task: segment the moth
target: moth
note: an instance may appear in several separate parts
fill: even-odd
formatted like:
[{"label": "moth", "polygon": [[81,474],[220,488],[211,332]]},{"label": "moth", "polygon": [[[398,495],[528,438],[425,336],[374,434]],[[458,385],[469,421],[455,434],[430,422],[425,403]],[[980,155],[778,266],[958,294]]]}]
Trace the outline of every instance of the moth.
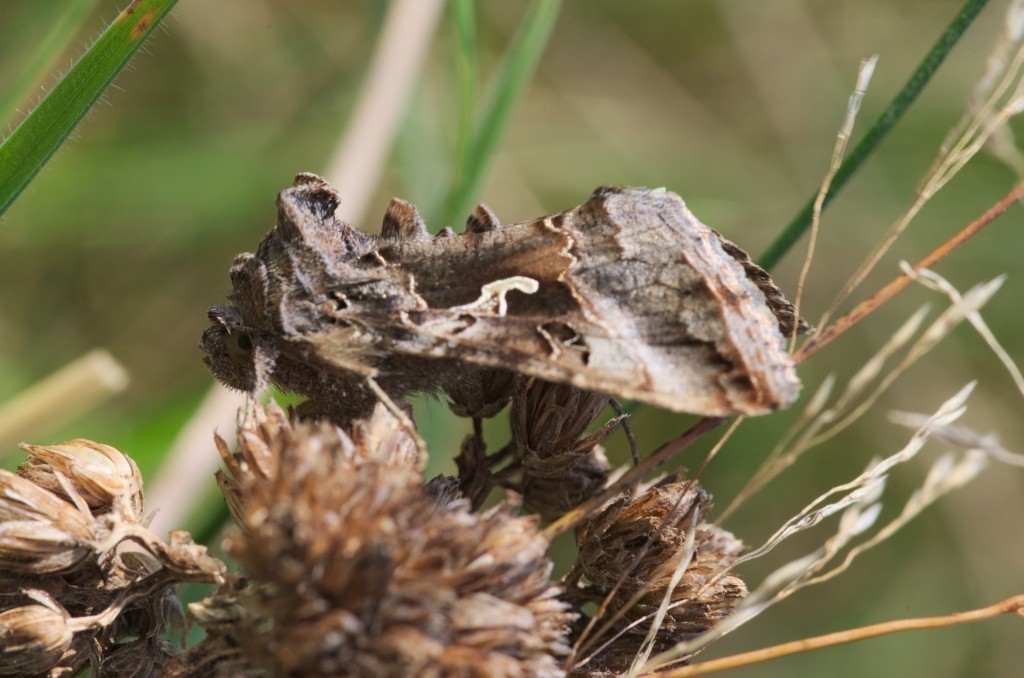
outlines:
[{"label": "moth", "polygon": [[801,322],[772,280],[745,252],[696,219],[679,196],[664,189],[600,187],[578,208],[505,227],[484,204],[474,209],[460,235],[446,229],[432,237],[413,204],[393,198],[384,216],[380,235],[364,234],[334,217],[340,195],[322,178],[305,172],[277,196],[277,222],[254,253],[239,254],[230,270],[229,305],[213,306],[200,345],[212,374],[229,387],[255,393],[270,384],[308,396],[303,410],[344,422],[367,411],[376,399],[366,386],[370,377],[394,400],[418,391],[447,393],[459,414],[488,417],[502,407],[518,374],[683,412],[714,416],[763,414],[785,406],[796,398],[800,384],[783,340]]}]

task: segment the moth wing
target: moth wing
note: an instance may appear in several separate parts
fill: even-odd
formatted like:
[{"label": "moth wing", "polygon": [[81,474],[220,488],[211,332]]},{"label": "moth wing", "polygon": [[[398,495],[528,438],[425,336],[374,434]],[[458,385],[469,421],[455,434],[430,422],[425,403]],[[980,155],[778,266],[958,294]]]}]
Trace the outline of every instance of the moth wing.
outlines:
[{"label": "moth wing", "polygon": [[762,289],[751,280],[728,243],[694,217],[679,196],[661,189],[599,188],[584,205],[560,214],[491,231],[410,244],[398,255],[419,303],[417,309],[402,312],[392,348],[405,354],[445,358],[505,369],[674,410],[712,416],[765,413],[790,404],[798,395],[799,383],[779,329],[780,320]]}]

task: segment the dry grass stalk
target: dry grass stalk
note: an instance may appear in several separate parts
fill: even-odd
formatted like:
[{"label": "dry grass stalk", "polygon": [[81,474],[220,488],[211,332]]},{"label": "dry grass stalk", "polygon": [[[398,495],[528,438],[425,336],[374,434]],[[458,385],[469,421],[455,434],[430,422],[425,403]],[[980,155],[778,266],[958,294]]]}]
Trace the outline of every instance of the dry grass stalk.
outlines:
[{"label": "dry grass stalk", "polygon": [[[1010,119],[1024,111],[1024,33],[1024,4],[1016,0],[1008,7],[1004,22],[1005,30],[1000,40],[994,43],[983,73],[963,118],[951,131],[941,146],[937,158],[921,183],[913,202],[891,227],[841,290],[831,306],[818,323],[819,328],[825,327],[828,321],[866,278],[927,202],[939,192],[986,144],[999,130],[1005,130]],[[920,267],[929,267],[932,263],[925,263]]]},{"label": "dry grass stalk", "polygon": [[1024,615],[1024,595],[1017,595],[983,608],[941,616],[911,619],[904,619],[876,624],[787,643],[667,671],[662,674],[665,678],[687,678],[756,664],[794,654],[821,649],[832,646],[906,631],[935,629],[986,620],[1006,614]]},{"label": "dry grass stalk", "polygon": [[21,440],[33,437],[43,428],[54,428],[98,406],[114,395],[124,391],[128,384],[128,376],[123,366],[115,360],[109,352],[103,349],[95,349],[77,359],[5,402],[0,409],[0,449],[5,449]]},{"label": "dry grass stalk", "polygon": [[[806,282],[813,260],[820,224],[822,209],[835,175],[841,166],[859,109],[865,93],[874,71],[879,56],[875,55],[861,62],[855,88],[849,99],[846,116],[838,134],[826,174],[822,181],[813,205],[811,227],[808,239],[808,248],[798,279],[794,304],[794,316],[800,317],[801,303]],[[795,324],[790,339],[790,352],[795,347],[799,332],[799,327]]]}]

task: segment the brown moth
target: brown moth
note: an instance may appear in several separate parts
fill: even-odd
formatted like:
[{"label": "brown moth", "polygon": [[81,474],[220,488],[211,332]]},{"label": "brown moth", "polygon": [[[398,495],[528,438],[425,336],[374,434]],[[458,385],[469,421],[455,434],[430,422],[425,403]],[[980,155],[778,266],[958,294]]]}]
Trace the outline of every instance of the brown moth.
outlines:
[{"label": "brown moth", "polygon": [[783,340],[800,320],[767,275],[739,248],[695,219],[679,196],[663,189],[601,187],[580,207],[531,221],[505,226],[482,204],[473,211],[462,234],[447,229],[431,237],[414,206],[395,198],[388,207],[379,237],[363,233],[334,218],[339,196],[321,177],[301,173],[277,198],[277,223],[254,253],[239,254],[230,270],[229,305],[210,308],[211,325],[199,342],[213,375],[230,387],[255,393],[270,383],[308,396],[305,411],[345,421],[366,411],[374,400],[365,383],[369,376],[393,399],[415,391],[445,392],[462,415],[491,416],[507,402],[516,373],[678,411],[715,416],[767,413],[794,401],[800,386]]}]

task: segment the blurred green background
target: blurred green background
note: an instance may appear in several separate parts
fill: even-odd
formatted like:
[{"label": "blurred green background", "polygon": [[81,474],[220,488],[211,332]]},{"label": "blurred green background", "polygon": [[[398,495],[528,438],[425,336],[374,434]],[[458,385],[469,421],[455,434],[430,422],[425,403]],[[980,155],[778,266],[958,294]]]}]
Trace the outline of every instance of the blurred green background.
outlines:
[{"label": "blurred green background", "polygon": [[[196,346],[208,306],[221,301],[229,286],[227,269],[235,253],[253,249],[274,221],[274,196],[299,171],[322,172],[347,123],[386,12],[386,3],[252,0],[183,1],[0,223],[0,398],[9,398],[93,347],[105,347],[130,370],[129,390],[74,422],[33,432],[33,443],[85,436],[116,446],[139,460],[148,480],[212,383]],[[663,186],[682,194],[698,217],[757,256],[815,191],[825,171],[861,57],[881,55],[854,134],[854,142],[894,95],[962,4],[951,0],[870,0],[865,2],[594,0],[566,3],[545,54],[515,114],[480,195],[506,224],[578,205],[600,184]],[[943,613],[988,604],[1022,590],[1024,474],[994,465],[968,487],[952,495],[831,583],[795,595],[712,648],[715,656],[887,619]],[[910,435],[885,419],[890,408],[929,413],[967,381],[980,381],[963,422],[983,432],[997,432],[1008,449],[1023,450],[1022,397],[975,332],[964,326],[910,371],[856,426],[814,451],[731,518],[726,527],[756,545],[810,499],[862,470],[872,456],[894,453]],[[911,199],[948,129],[958,121],[1001,26],[1007,3],[993,0],[886,143],[827,210],[803,309],[813,323],[866,253]],[[735,675],[1018,675],[1020,621],[1002,618],[973,626],[884,638],[737,671]],[[363,227],[376,228],[390,196],[402,196],[436,219],[453,171],[458,114],[457,41],[450,11],[443,16]],[[916,260],[1004,195],[1017,179],[1011,170],[982,153],[928,205],[854,299],[858,301],[896,274],[899,259]],[[1024,356],[1019,292],[1024,211],[1019,206],[936,268],[962,289],[1005,272],[1011,277],[984,313],[1011,356]],[[923,302],[942,308],[945,300],[921,288],[912,289],[800,369],[807,394],[829,373],[848,376]],[[796,415],[795,411],[746,423],[702,478],[724,508]],[[64,3],[0,2],[0,92],[10,87]],[[520,3],[484,2],[477,6],[481,76],[486,81],[522,16]],[[416,410],[438,460],[449,461],[465,426],[435,403]],[[688,426],[690,419],[641,408],[633,418],[644,452]],[[101,0],[55,68],[63,72],[126,2]],[[942,447],[933,443],[919,460],[894,475],[887,512],[895,513]],[[821,542],[823,531],[741,571],[750,583]],[[803,240],[772,274],[784,289],[793,290],[806,244]],[[609,443],[617,460],[624,458],[620,435]],[[700,450],[690,450],[682,463],[697,466]]]}]

